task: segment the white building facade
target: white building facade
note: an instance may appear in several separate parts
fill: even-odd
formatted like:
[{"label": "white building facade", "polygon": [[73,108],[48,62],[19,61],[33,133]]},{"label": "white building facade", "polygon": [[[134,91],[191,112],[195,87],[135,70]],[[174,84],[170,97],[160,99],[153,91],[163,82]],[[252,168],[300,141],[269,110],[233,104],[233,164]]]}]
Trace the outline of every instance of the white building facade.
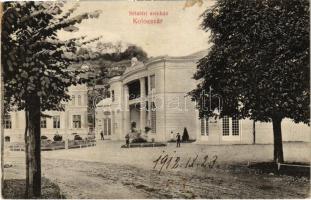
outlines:
[{"label": "white building facade", "polygon": [[[75,86],[68,87],[68,93],[71,97],[71,101],[65,104],[65,111],[48,111],[43,113],[50,117],[41,117],[41,135],[49,138],[47,139],[53,140],[54,135],[58,134],[62,135],[63,139],[70,139],[76,134],[80,135],[83,139],[86,137],[89,131],[88,125],[87,110],[88,105],[87,92],[87,85],[79,85]],[[4,123],[4,129],[5,141],[10,142],[24,142],[25,122],[25,111],[14,111],[5,116]]]},{"label": "white building facade", "polygon": [[[145,127],[150,127],[151,131],[148,134],[148,138],[152,138],[156,141],[167,141],[175,137],[177,131],[182,135],[184,128],[188,131],[189,137],[199,143],[216,144],[251,144],[254,140],[254,131],[256,132],[255,137],[256,143],[273,143],[272,123],[256,123],[255,130],[251,120],[238,120],[234,119],[229,116],[219,120],[201,120],[198,116],[198,111],[195,107],[195,103],[191,99],[188,92],[195,88],[198,82],[192,78],[196,70],[196,62],[206,54],[206,52],[199,52],[193,55],[182,57],[158,57],[142,63],[133,58],[131,67],[130,65],[121,76],[117,76],[109,80],[111,97],[102,101],[97,105],[96,112],[96,130],[97,138],[100,138],[99,132],[103,131],[105,139],[120,140],[124,140],[126,134],[130,132],[131,124],[135,122],[137,131],[145,133]],[[301,124],[296,124],[287,119],[282,122],[283,141],[310,141],[310,129],[307,125]]]}]

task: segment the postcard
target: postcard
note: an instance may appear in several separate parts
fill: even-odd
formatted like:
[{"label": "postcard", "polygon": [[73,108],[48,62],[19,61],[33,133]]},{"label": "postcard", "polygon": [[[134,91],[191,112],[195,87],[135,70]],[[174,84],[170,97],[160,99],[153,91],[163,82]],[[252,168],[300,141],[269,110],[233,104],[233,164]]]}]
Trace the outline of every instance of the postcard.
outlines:
[{"label": "postcard", "polygon": [[227,0],[128,0],[112,1],[2,1],[1,46],[1,138],[2,198],[7,199],[249,199],[299,199],[310,198],[310,140],[310,6],[307,0],[292,1],[266,0],[253,1]]}]

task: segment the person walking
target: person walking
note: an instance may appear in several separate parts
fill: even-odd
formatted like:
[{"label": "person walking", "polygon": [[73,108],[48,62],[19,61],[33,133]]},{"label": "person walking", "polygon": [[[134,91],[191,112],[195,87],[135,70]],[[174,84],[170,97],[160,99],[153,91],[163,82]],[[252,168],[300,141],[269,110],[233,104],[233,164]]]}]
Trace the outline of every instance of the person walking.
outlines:
[{"label": "person walking", "polygon": [[177,148],[180,147],[181,137],[180,139],[180,135],[181,134],[177,133],[176,138],[177,138],[176,143],[177,141]]},{"label": "person walking", "polygon": [[105,140],[104,139],[103,131],[100,132],[101,138],[101,140]]}]

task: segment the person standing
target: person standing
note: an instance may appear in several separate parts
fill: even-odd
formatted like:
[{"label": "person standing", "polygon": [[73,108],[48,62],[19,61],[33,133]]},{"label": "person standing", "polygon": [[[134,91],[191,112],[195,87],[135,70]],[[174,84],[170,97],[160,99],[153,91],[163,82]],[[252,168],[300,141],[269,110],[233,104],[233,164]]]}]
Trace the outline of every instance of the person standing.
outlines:
[{"label": "person standing", "polygon": [[177,147],[180,147],[181,137],[180,139],[180,134],[178,132],[176,138],[177,138],[176,143],[177,141]]},{"label": "person standing", "polygon": [[101,138],[101,140],[105,140],[104,139],[103,131],[100,132]]},{"label": "person standing", "polygon": [[129,134],[126,134],[125,138],[126,140],[126,146],[129,147],[129,142],[130,138]]}]

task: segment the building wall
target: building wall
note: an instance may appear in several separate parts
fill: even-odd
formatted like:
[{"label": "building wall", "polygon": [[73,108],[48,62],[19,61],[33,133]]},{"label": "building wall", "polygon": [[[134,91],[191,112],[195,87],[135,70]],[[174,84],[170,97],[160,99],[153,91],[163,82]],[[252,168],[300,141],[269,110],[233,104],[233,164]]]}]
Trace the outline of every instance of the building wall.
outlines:
[{"label": "building wall", "polygon": [[[232,138],[226,141],[222,135],[222,120],[217,120],[210,120],[209,125],[209,133],[208,137],[204,136],[201,136],[201,130],[197,134],[197,142],[201,143],[214,144],[253,144],[253,121],[248,119],[240,120],[240,137]],[[288,142],[293,141],[310,142],[310,127],[302,123],[298,124],[293,123],[290,119],[284,119],[282,123],[282,140]],[[256,122],[255,127],[255,144],[273,144],[273,132],[272,123],[268,123]]]},{"label": "building wall", "polygon": [[110,91],[114,90],[114,101],[112,101],[111,105],[111,109],[114,114],[112,119],[113,125],[113,130],[112,134],[111,139],[116,140],[124,140],[126,133],[123,132],[123,117],[124,111],[123,106],[124,100],[123,91],[123,85],[121,81],[117,81],[110,84]]},{"label": "building wall", "polygon": [[171,62],[167,61],[165,64],[165,92],[166,108],[165,112],[166,128],[166,136],[170,135],[172,130],[175,136],[178,131],[182,135],[185,127],[187,129],[190,139],[196,139],[197,132],[198,128],[198,116],[196,111],[194,102],[192,102],[188,94],[195,86],[195,82],[192,78],[194,70],[195,63],[191,60],[190,61],[178,62]]},{"label": "building wall", "polygon": [[[305,141],[309,142],[311,141],[310,136],[311,136],[310,131],[310,127],[305,124],[301,123],[297,124],[293,122],[289,119],[286,119],[282,120],[282,137],[283,141]],[[273,142],[273,130],[272,123],[268,123],[256,122],[256,143],[260,143],[258,144],[265,143],[272,144]]]},{"label": "building wall", "polygon": [[[75,102],[71,101],[65,103],[65,112],[53,111],[47,111],[43,113],[46,115],[51,116],[51,118],[46,118],[46,128],[41,128],[41,135],[46,135],[49,139],[53,140],[53,136],[57,133],[62,135],[64,139],[67,138],[71,139],[73,137],[72,133],[77,133],[83,138],[87,136],[88,132],[87,113],[87,87],[84,85],[73,86],[69,87],[69,91],[68,93],[70,96],[75,95]],[[4,135],[10,137],[10,142],[24,142],[24,134],[26,125],[25,120],[25,111],[15,111],[10,113],[11,117],[12,125],[11,129],[4,129]],[[81,128],[73,128],[72,115],[81,115]],[[60,116],[60,128],[53,128],[53,121],[52,116],[56,116],[56,115]],[[80,96],[80,104],[78,104],[78,96]]]}]

